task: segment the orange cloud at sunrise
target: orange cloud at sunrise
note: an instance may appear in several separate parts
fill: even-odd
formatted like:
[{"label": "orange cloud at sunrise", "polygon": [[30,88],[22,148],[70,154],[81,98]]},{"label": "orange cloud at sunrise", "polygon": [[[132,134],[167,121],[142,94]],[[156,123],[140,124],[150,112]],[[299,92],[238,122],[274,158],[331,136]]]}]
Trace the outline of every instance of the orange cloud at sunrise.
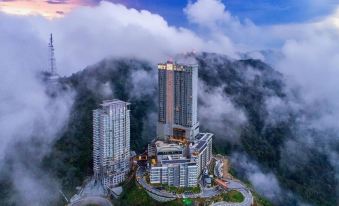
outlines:
[{"label": "orange cloud at sunrise", "polygon": [[82,0],[12,0],[2,1],[0,0],[0,11],[10,14],[17,15],[40,15],[50,19],[61,17],[75,8],[81,6],[87,6],[91,5],[87,2]]}]

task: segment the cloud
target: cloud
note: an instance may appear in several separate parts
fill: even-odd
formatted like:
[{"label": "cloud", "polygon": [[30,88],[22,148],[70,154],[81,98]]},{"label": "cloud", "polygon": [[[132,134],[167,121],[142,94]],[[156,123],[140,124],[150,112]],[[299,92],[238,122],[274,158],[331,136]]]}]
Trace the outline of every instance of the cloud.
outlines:
[{"label": "cloud", "polygon": [[215,39],[218,37],[228,38],[237,52],[244,52],[256,50],[275,49],[281,49],[288,40],[301,40],[308,36],[318,32],[338,33],[339,23],[339,5],[329,1],[320,3],[320,1],[304,2],[305,6],[310,9],[319,8],[319,5],[327,5],[331,3],[332,7],[338,7],[334,13],[308,22],[283,24],[276,24],[264,26],[259,26],[254,23],[248,18],[241,20],[236,16],[232,15],[227,9],[225,5],[219,0],[198,0],[193,3],[191,1],[184,10],[184,12],[191,23],[197,25],[202,28],[201,35],[211,39]]},{"label": "cloud", "polygon": [[[46,172],[41,169],[41,162],[43,158],[49,152],[50,147],[57,138],[63,127],[67,122],[69,113],[73,100],[73,93],[69,92],[61,93],[55,98],[50,97],[46,92],[46,87],[38,77],[38,73],[44,69],[44,61],[48,57],[43,53],[47,52],[47,48],[44,43],[30,26],[29,22],[20,20],[16,17],[9,17],[0,13],[1,18],[0,25],[0,54],[2,61],[0,61],[0,127],[1,131],[0,136],[0,175],[6,173],[13,184],[16,196],[13,198],[18,205],[49,205],[48,202],[58,196],[57,190],[58,186],[57,182],[53,181]],[[13,25],[18,26],[13,31]]]},{"label": "cloud", "polygon": [[[287,87],[285,92],[289,95],[284,99],[277,97],[271,97],[265,100],[265,105],[268,112],[266,124],[277,125],[281,123],[288,122],[291,114],[297,115],[296,125],[293,129],[293,137],[286,137],[286,141],[280,149],[282,166],[292,170],[301,163],[306,164],[312,159],[312,151],[325,155],[334,169],[335,173],[339,172],[339,164],[332,159],[338,157],[338,150],[339,140],[338,135],[339,127],[336,123],[339,116],[339,94],[337,90],[339,77],[339,50],[336,43],[339,36],[338,22],[339,10],[331,15],[311,22],[294,24],[263,26],[258,26],[249,21],[242,22],[237,18],[232,16],[218,0],[199,0],[194,3],[190,3],[185,10],[186,14],[191,22],[203,28],[207,33],[208,38],[213,38],[216,34],[228,37],[234,46],[246,50],[268,48],[277,48],[281,56],[273,62],[273,67],[284,74]],[[263,181],[274,182],[272,175],[265,175],[259,174],[247,177],[255,184],[261,185]],[[224,100],[220,101],[219,93],[209,92],[213,95],[208,98],[218,102],[228,102]],[[273,197],[268,191],[261,190],[266,197]],[[262,59],[268,57],[257,52],[256,56]],[[205,18],[204,13],[209,14],[214,11],[210,19]],[[207,7],[207,1],[212,5]],[[214,119],[217,123],[223,121]],[[225,111],[230,107],[225,106]],[[294,91],[298,95],[296,99]]]},{"label": "cloud", "polygon": [[[339,60],[339,49],[335,46],[339,33],[329,30],[316,31],[318,32],[311,33],[300,40],[290,40],[286,42],[282,49],[283,57],[276,65],[278,70],[284,73],[289,81],[287,85],[291,88],[297,88],[302,99],[298,102],[304,111],[304,115],[298,117],[298,132],[297,139],[287,142],[283,151],[283,158],[287,158],[298,150],[296,157],[301,158],[304,162],[308,161],[311,156],[302,154],[304,150],[297,145],[302,145],[307,148],[314,149],[322,154],[325,154],[330,160],[338,154],[337,148],[339,144],[339,139],[337,134],[339,127],[336,122],[339,117],[339,95],[337,91],[339,72],[338,68]],[[336,172],[339,173],[339,164],[332,161],[332,165]]]},{"label": "cloud", "polygon": [[194,3],[190,2],[184,10],[184,11],[187,16],[189,21],[193,23],[195,23],[201,26],[214,27],[216,27],[218,23],[230,21],[233,18],[230,13],[225,10],[225,5],[219,0],[199,0]]},{"label": "cloud", "polygon": [[[12,181],[17,195],[15,201],[20,205],[24,204],[31,205],[48,205],[47,202],[58,196],[57,190],[58,184],[50,178],[47,173],[41,170],[41,162],[43,158],[49,151],[51,146],[58,136],[68,119],[69,111],[73,101],[73,94],[68,92],[60,94],[55,98],[50,97],[46,92],[46,88],[37,77],[37,72],[39,68],[39,61],[34,61],[35,58],[30,56],[31,52],[27,52],[24,47],[18,47],[10,49],[15,55],[6,55],[7,51],[0,48],[0,56],[5,57],[5,61],[1,61],[0,66],[1,77],[0,78],[0,126],[1,130],[0,141],[0,175],[7,173]],[[19,61],[16,55],[19,55],[21,59]]]},{"label": "cloud", "polygon": [[24,0],[12,0],[10,1],[0,1],[0,11],[10,14],[19,15],[40,15],[49,19],[58,18],[63,17],[65,13],[68,13],[74,9],[83,6],[88,6],[93,5],[90,1],[76,0],[32,0],[28,1]]},{"label": "cloud", "polygon": [[[216,36],[216,38],[207,40],[206,41],[190,30],[183,28],[177,28],[169,25],[161,16],[142,10],[129,9],[124,6],[103,1],[96,7],[85,7],[74,10],[63,18],[57,19],[50,21],[44,18],[34,16],[20,17],[11,16],[0,14],[3,21],[0,29],[8,31],[11,34],[7,36],[8,40],[3,38],[1,41],[7,41],[13,44],[10,38],[11,35],[17,35],[17,30],[12,29],[12,25],[21,25],[20,30],[23,33],[34,31],[34,38],[28,41],[38,40],[36,45],[32,44],[31,50],[38,50],[39,55],[47,50],[42,49],[47,43],[47,38],[50,32],[54,33],[57,64],[60,74],[68,74],[77,71],[88,65],[93,64],[106,57],[133,57],[142,58],[152,62],[157,62],[171,56],[181,53],[194,50],[200,51],[204,50],[209,51],[215,51],[225,53],[231,56],[236,56],[232,43],[226,36]],[[39,57],[44,61],[47,55]]]},{"label": "cloud", "polygon": [[68,3],[68,0],[47,0],[46,3],[51,4],[64,4]]},{"label": "cloud", "polygon": [[154,71],[149,71],[149,72],[140,69],[132,73],[132,80],[131,80],[133,87],[131,94],[138,98],[142,97],[144,95],[151,95],[155,93],[156,91],[156,81],[154,81],[156,78],[156,72]]},{"label": "cloud", "polygon": [[[193,32],[184,28],[177,28],[169,25],[161,16],[145,11],[138,11],[134,9],[129,9],[124,6],[105,2],[101,2],[99,6],[94,8],[87,8],[75,11],[64,18],[56,22],[56,36],[60,36],[62,46],[69,45],[63,53],[65,57],[61,56],[61,62],[65,62],[65,60],[70,60],[69,56],[72,56],[73,61],[68,63],[67,67],[77,68],[77,64],[81,62],[83,66],[97,61],[106,56],[123,57],[127,56],[132,57],[142,58],[152,62],[157,62],[171,56],[181,53],[194,50],[216,50],[234,56],[234,49],[229,40],[222,37],[206,41],[202,39]],[[108,26],[101,22],[110,22]],[[66,27],[70,30],[62,29]],[[79,33],[81,33],[81,38],[79,38]],[[82,44],[87,41],[86,45]],[[91,48],[90,50],[85,48]]]},{"label": "cloud", "polygon": [[[226,139],[233,143],[240,143],[240,136],[242,127],[248,122],[246,116],[242,110],[235,107],[227,96],[224,95],[222,87],[212,89],[200,82],[199,85],[199,120],[202,126],[207,129],[214,132],[218,139]],[[210,115],[212,111],[213,115]]]},{"label": "cloud", "polygon": [[[58,201],[59,195],[59,184],[44,171],[38,168],[34,168],[27,169],[22,162],[16,162],[13,167],[14,169],[11,177],[15,186],[15,202],[21,205],[35,205],[39,206],[50,205]],[[19,160],[15,159],[17,161],[23,161],[23,159]]]},{"label": "cloud", "polygon": [[[327,128],[338,132],[336,121],[339,117],[338,68],[339,51],[337,47],[339,16],[338,12],[328,17],[312,22],[301,24],[258,26],[249,20],[241,21],[230,13],[220,0],[199,0],[194,3],[189,3],[184,11],[190,22],[202,28],[204,34],[187,29],[168,25],[165,19],[158,15],[144,10],[140,11],[117,4],[102,2],[96,7],[82,7],[74,10],[62,18],[51,20],[41,17],[54,11],[47,7],[43,11],[48,13],[40,13],[22,3],[16,9],[5,2],[0,3],[1,11],[12,14],[22,14],[30,16],[16,16],[0,13],[0,55],[2,59],[0,63],[0,127],[1,131],[0,160],[4,159],[6,155],[11,155],[18,163],[16,167],[28,172],[23,174],[14,171],[13,176],[16,187],[22,187],[19,191],[24,201],[38,201],[36,192],[30,198],[29,187],[45,188],[49,191],[54,191],[57,185],[51,186],[42,180],[40,182],[34,172],[41,173],[36,162],[47,153],[50,145],[57,138],[57,134],[67,119],[72,99],[71,93],[54,100],[46,94],[44,88],[35,76],[36,72],[47,69],[47,42],[49,33],[54,32],[58,72],[63,75],[68,75],[96,62],[106,57],[132,57],[141,58],[154,63],[183,52],[195,50],[200,51],[211,51],[226,54],[236,59],[239,52],[276,47],[281,51],[283,58],[273,65],[285,75],[290,88],[299,87],[303,100],[290,105],[280,99],[271,98],[265,102],[270,114],[269,124],[276,124],[286,119],[285,112],[291,107],[300,112],[304,103],[314,116],[306,115],[299,118],[300,125],[321,130]],[[202,85],[201,90],[201,122],[205,122],[207,128],[218,131],[227,130],[232,140],[237,141],[240,127],[247,119],[222,93],[222,88],[211,90]],[[316,148],[329,157],[338,174],[339,169],[337,161],[338,153],[332,146],[338,144],[337,136],[306,136],[300,131],[299,139],[287,141],[282,149],[284,157],[289,158],[291,153],[303,159],[302,150],[295,145],[305,145]],[[39,157],[34,164],[37,168],[28,168],[23,162],[23,158],[12,153],[17,143],[28,142],[32,140],[44,141],[42,150],[32,149],[29,154]],[[247,176],[255,186],[265,185],[266,182],[273,182],[273,190],[258,189],[271,198],[282,192],[273,173],[267,172],[255,172],[260,169],[255,167],[253,175]],[[146,93],[153,92],[146,89],[152,87],[146,81],[148,73],[139,71],[134,74],[132,81],[141,87],[135,89]],[[111,84],[102,84],[100,91],[107,95],[111,94]],[[208,112],[214,109],[216,115],[210,116]],[[68,7],[56,11],[68,12]],[[207,99],[219,103],[212,105]],[[319,140],[322,147],[316,147]],[[257,57],[266,58],[257,53]],[[155,119],[154,113],[149,119]],[[21,180],[27,185],[20,185]],[[213,124],[211,120],[218,123]]]},{"label": "cloud", "polygon": [[257,192],[275,204],[282,205],[289,204],[287,205],[309,206],[309,204],[302,201],[298,195],[293,193],[289,190],[282,187],[274,173],[261,169],[259,164],[244,154],[236,152],[231,155],[231,162],[233,166],[238,171],[239,171],[241,176],[249,181],[255,190]]},{"label": "cloud", "polygon": [[207,38],[214,39],[222,38],[226,39],[230,42],[232,42],[233,47],[236,48],[235,51],[242,52],[261,49],[266,48],[270,48],[277,45],[277,39],[274,37],[269,35],[268,32],[269,28],[259,27],[252,22],[251,20],[246,18],[242,21],[237,17],[233,15],[228,11],[223,3],[219,0],[198,0],[194,3],[190,2],[184,10],[184,12],[191,23],[199,26],[202,30],[201,34]]},{"label": "cloud", "polygon": [[260,168],[254,161],[249,159],[246,155],[238,153],[233,153],[231,157],[231,161],[237,168],[238,169],[240,168],[244,174],[246,179],[248,179],[251,183],[257,192],[258,192],[271,200],[277,201],[278,199],[282,198],[283,192],[282,194],[283,191],[277,179],[273,173],[269,172],[263,172]]}]

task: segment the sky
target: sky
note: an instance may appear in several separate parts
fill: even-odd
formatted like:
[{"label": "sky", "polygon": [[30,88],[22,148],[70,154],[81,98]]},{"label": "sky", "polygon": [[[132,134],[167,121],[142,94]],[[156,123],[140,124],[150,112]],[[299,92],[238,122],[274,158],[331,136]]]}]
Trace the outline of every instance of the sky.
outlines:
[{"label": "sky", "polygon": [[[74,94],[70,93],[57,101],[51,100],[45,93],[45,89],[35,74],[48,69],[48,42],[50,33],[53,33],[57,68],[58,73],[62,76],[68,76],[100,61],[105,58],[136,58],[145,60],[154,65],[174,55],[191,51],[219,53],[233,59],[239,59],[244,54],[268,62],[277,70],[283,74],[288,88],[299,88],[303,100],[317,117],[304,124],[310,127],[327,128],[339,131],[337,123],[339,116],[339,95],[338,91],[339,73],[339,49],[338,45],[339,33],[339,2],[332,0],[278,0],[274,1],[256,0],[247,1],[235,0],[199,0],[195,1],[161,0],[157,1],[145,0],[116,1],[112,2],[91,0],[0,0],[0,153],[0,169],[6,155],[15,155],[15,145],[19,142],[23,143],[31,141],[34,135],[46,141],[43,150],[35,148],[38,152],[38,160],[48,153],[50,144],[58,138],[57,134],[67,121]],[[25,202],[29,201],[35,203],[41,199],[40,193],[30,188],[40,188],[42,192],[48,190],[50,181],[43,181],[35,170],[37,165],[31,164],[29,169],[25,164],[19,164],[14,170],[12,179],[15,180],[15,186]],[[286,156],[291,154],[290,150],[306,145],[321,151],[332,161],[332,165],[339,175],[338,152],[331,149],[338,139],[307,136],[285,144]],[[230,105],[221,88],[212,92],[210,99]],[[263,51],[277,51],[279,59],[271,63]],[[274,99],[268,104],[272,107],[284,108],[285,104]],[[239,112],[224,111],[228,117]],[[322,147],[318,147],[318,142],[322,142]],[[298,105],[292,104],[297,110]],[[212,111],[206,110],[207,115]],[[275,53],[268,53],[274,57]]]},{"label": "sky", "polygon": [[[228,10],[233,14],[241,19],[245,19],[248,18],[257,24],[262,25],[284,23],[292,23],[308,21],[317,18],[321,17],[330,13],[335,9],[335,7],[339,2],[338,0],[261,0],[222,0]],[[169,22],[175,25],[186,25],[185,18],[182,10],[186,5],[188,1],[182,0],[173,0],[169,1],[159,0],[155,5],[154,0],[129,0],[125,1],[121,0],[109,0],[112,2],[121,3],[133,8],[144,9],[161,14]],[[191,2],[195,2],[194,0],[190,0]]]},{"label": "sky", "polygon": [[[325,16],[334,11],[339,0],[260,0],[222,0],[228,10],[234,15],[243,20],[247,18],[259,25],[268,25],[286,23],[297,23],[309,21]],[[10,13],[20,14],[39,13],[50,18],[61,16],[80,6],[96,6],[101,0],[17,0],[0,0],[0,10]],[[111,2],[122,4],[130,8],[143,9],[159,14],[165,18],[170,24],[177,26],[189,26],[182,9],[187,5],[187,0],[173,0],[169,1],[161,0],[107,0]],[[194,0],[188,0],[194,3]]]}]

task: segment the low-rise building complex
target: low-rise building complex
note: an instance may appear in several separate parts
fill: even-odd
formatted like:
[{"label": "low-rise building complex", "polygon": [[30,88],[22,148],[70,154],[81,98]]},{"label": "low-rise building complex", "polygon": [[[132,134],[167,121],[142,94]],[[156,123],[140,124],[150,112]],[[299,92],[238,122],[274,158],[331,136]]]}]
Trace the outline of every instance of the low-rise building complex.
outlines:
[{"label": "low-rise building complex", "polygon": [[199,178],[203,170],[207,165],[210,161],[212,156],[212,138],[213,134],[209,133],[200,133],[191,143],[187,145],[176,143],[177,144],[170,143],[166,143],[163,141],[156,141],[154,145],[155,149],[155,155],[151,157],[150,178],[150,183],[155,184],[166,184],[170,186],[181,187],[193,187],[197,186]]}]

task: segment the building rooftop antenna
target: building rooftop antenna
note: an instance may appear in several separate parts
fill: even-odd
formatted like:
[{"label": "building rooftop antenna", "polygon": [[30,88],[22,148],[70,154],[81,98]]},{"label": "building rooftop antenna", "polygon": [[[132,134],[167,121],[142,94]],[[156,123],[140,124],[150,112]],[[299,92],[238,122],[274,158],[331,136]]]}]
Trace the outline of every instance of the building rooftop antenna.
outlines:
[{"label": "building rooftop antenna", "polygon": [[49,47],[48,45],[50,52],[50,72],[52,76],[57,76],[56,67],[56,65],[54,51],[53,39],[53,35],[51,32],[50,37]]}]

